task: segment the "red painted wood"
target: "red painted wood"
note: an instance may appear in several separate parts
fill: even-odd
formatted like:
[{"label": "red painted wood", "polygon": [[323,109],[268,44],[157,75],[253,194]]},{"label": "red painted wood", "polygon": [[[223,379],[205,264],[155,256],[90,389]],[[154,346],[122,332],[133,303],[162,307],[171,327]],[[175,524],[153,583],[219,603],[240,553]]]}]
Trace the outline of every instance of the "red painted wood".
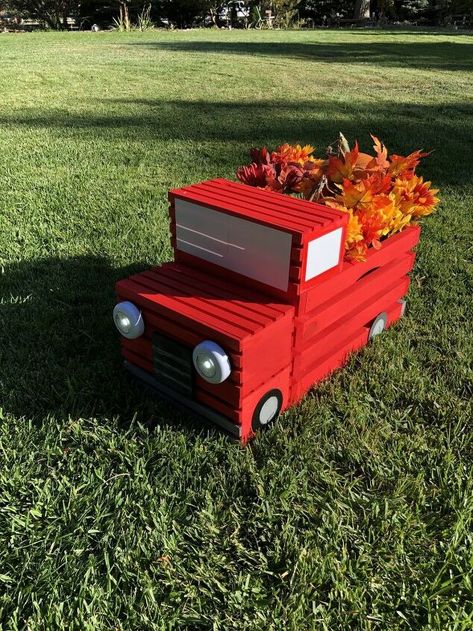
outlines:
[{"label": "red painted wood", "polygon": [[388,316],[388,327],[394,325],[402,316],[402,305],[400,300],[396,300],[393,305],[386,309]]},{"label": "red painted wood", "polygon": [[[268,221],[272,227],[280,220],[291,223],[292,228],[298,231],[305,232],[314,228],[314,221],[310,221],[306,217],[293,213],[288,206],[282,207],[280,211],[275,204],[262,203],[257,197],[252,199],[249,195],[239,191],[239,194],[232,194],[232,191],[224,187],[214,186],[213,182],[196,185],[191,186],[192,193],[198,196],[204,196],[210,198],[219,206],[229,204],[232,208],[237,208],[244,211],[257,212],[265,222]],[[320,220],[315,225],[322,227],[326,223]]]},{"label": "red painted wood", "polygon": [[[336,327],[336,334],[332,340],[332,344],[325,344],[325,355],[319,358],[316,362],[312,362],[312,368],[307,365],[304,369],[299,364],[299,376],[293,380],[293,385],[291,395],[291,405],[294,404],[302,398],[312,386],[329,376],[333,372],[344,365],[348,359],[350,354],[365,345],[368,341],[368,337],[369,327],[362,327],[353,330],[351,334],[347,334],[341,342],[336,343],[337,334],[340,338],[340,327]],[[388,315],[388,328],[396,323],[401,316],[401,305],[398,299],[384,310]]]},{"label": "red painted wood", "polygon": [[200,403],[218,412],[237,424],[241,424],[241,413],[240,409],[226,403],[210,394],[204,390],[197,388],[194,394],[196,400]]},{"label": "red painted wood", "polygon": [[[217,397],[222,404],[228,399],[234,407],[238,407],[238,401],[267,380],[278,366],[289,367],[292,361],[292,340],[294,309],[289,305],[277,305],[271,300],[257,304],[255,294],[250,293],[248,302],[244,301],[245,292],[235,292],[220,283],[203,288],[202,277],[199,273],[196,279],[191,271],[189,275],[183,274],[183,269],[169,263],[162,268],[133,276],[117,284],[119,300],[128,299],[142,308],[146,329],[146,336],[135,340],[123,340],[124,352],[133,352],[152,367],[152,332],[157,331],[168,335],[191,349],[204,339],[212,339],[221,344],[229,353],[233,370],[230,379],[222,384],[212,385],[196,377],[197,391],[201,393],[200,400],[208,396]],[[207,313],[201,307],[197,312],[198,302],[204,302]],[[210,329],[209,318],[214,318],[215,323]],[[221,404],[214,407],[222,411]],[[190,283],[189,277],[194,279],[194,284]],[[236,356],[235,351],[244,352]],[[182,302],[188,296],[191,300]],[[217,323],[217,315],[221,318]]]},{"label": "red painted wood", "polygon": [[210,182],[221,184],[232,191],[236,191],[249,199],[259,199],[274,208],[288,209],[297,216],[310,220],[313,224],[331,222],[336,218],[342,217],[345,213],[336,209],[331,208],[324,205],[297,198],[292,197],[276,192],[264,190],[249,186],[244,184],[222,179],[217,179]]},{"label": "red painted wood", "polygon": [[264,304],[256,302],[252,303],[228,291],[228,285],[226,289],[221,289],[211,286],[193,273],[183,274],[171,265],[167,265],[158,270],[151,270],[143,274],[144,277],[154,279],[158,273],[163,282],[171,283],[205,300],[206,299],[211,302],[217,302],[229,308],[234,313],[236,313],[261,327],[263,327],[272,322],[280,315],[273,310],[267,309]]},{"label": "red painted wood", "polygon": [[[293,315],[293,309],[290,305],[276,304],[273,299],[260,295],[257,302],[257,295],[252,292],[235,291],[231,286],[220,283],[215,284],[209,283],[206,288],[203,283],[203,276],[190,270],[188,274],[183,273],[183,268],[172,264],[168,264],[160,268],[156,268],[133,276],[117,284],[117,292],[134,291],[138,297],[148,301],[148,307],[160,313],[170,308],[197,323],[215,327],[217,331],[233,335],[240,340],[246,339],[272,322],[289,314]],[[168,313],[162,313],[166,317]]]},{"label": "red painted wood", "polygon": [[365,328],[348,341],[344,340],[342,345],[336,349],[332,349],[328,355],[311,368],[308,369],[307,373],[296,380],[294,382],[291,394],[291,405],[300,400],[308,391],[312,386],[324,379],[335,370],[343,366],[351,353],[365,345],[368,339],[368,329]]},{"label": "red painted wood", "polygon": [[148,372],[148,373],[153,374],[154,371],[152,362],[141,355],[134,353],[130,350],[126,348],[122,348],[122,355],[124,359]]},{"label": "red painted wood", "polygon": [[195,399],[241,426],[242,443],[252,436],[251,423],[254,410],[262,396],[271,389],[280,389],[283,393],[285,409],[303,396],[307,390],[345,362],[349,353],[366,344],[370,324],[381,311],[388,313],[388,327],[397,321],[401,314],[400,298],[406,293],[415,256],[411,251],[419,240],[419,227],[411,227],[384,241],[381,250],[370,249],[365,263],[346,263],[340,258],[339,265],[306,282],[307,246],[310,241],[340,227],[346,229],[347,215],[340,211],[283,195],[219,179],[170,192],[171,239],[175,248],[175,222],[174,199],[182,199],[292,233],[289,282],[287,291],[278,290],[176,249],[176,262],[153,268],[116,284],[119,300],[130,300],[142,309],[146,328],[144,335],[136,340],[122,340],[122,354],[128,360],[153,375],[152,334],[157,330],[191,349],[204,339],[216,340],[228,353],[232,367],[231,376],[223,384],[210,384],[195,374]]},{"label": "red painted wood", "polygon": [[[291,198],[285,195],[260,190],[245,185],[232,183],[225,180],[213,180],[170,192],[171,236],[177,262],[198,267],[208,272],[226,277],[230,274],[233,281],[279,297],[280,299],[292,302],[300,292],[304,282],[308,242],[342,226],[344,232],[347,221],[346,213],[303,200]],[[230,214],[289,232],[293,235],[293,250],[291,258],[290,281],[286,292],[228,270],[213,263],[176,249],[174,204],[176,199],[181,199]],[[329,271],[307,282],[311,285],[330,275],[333,270]]]},{"label": "red painted wood", "polygon": [[302,345],[301,350],[295,354],[294,365],[294,375],[296,379],[307,370],[314,361],[321,361],[325,354],[330,353],[332,348],[336,348],[339,340],[350,336],[364,326],[368,327],[377,315],[386,310],[387,305],[391,305],[395,300],[403,296],[407,290],[409,281],[405,278],[393,288],[372,301],[368,301],[358,307],[359,311],[355,309],[344,318],[339,319],[338,322],[326,328]]},{"label": "red painted wood", "polygon": [[[290,198],[285,195],[272,193],[268,196],[268,192],[223,180],[214,180],[174,191],[170,193],[171,205],[170,211],[171,219],[171,231],[176,260],[182,263],[199,267],[209,272],[226,277],[229,273],[234,282],[253,287],[260,291],[266,291],[284,300],[298,295],[305,285],[305,271],[307,256],[307,246],[310,241],[342,226],[341,255],[345,236],[347,217],[346,213],[302,200]],[[221,267],[217,265],[176,249],[175,230],[175,217],[173,205],[176,198],[183,199],[245,218],[256,220],[256,213],[260,213],[259,219],[263,219],[265,224],[274,227],[280,223],[281,217],[285,221],[289,219],[292,223],[292,228],[297,228],[303,236],[303,248],[301,244],[301,235],[293,233],[294,242],[291,257],[290,281],[286,291],[282,291]],[[334,274],[335,267],[306,282],[309,287]],[[340,256],[339,268],[343,262]],[[317,207],[315,211],[308,206]]]},{"label": "red painted wood", "polygon": [[[302,274],[302,282],[299,287],[298,295],[307,290],[322,283],[326,280],[331,278],[336,275],[342,270],[344,262],[343,260],[344,256],[345,245],[348,217],[346,213],[343,213],[343,216],[333,223],[329,230],[311,235],[305,237],[302,248],[302,260],[301,264]],[[338,265],[331,268],[309,280],[305,281],[308,256],[308,248],[310,241],[336,229],[342,227],[342,233],[339,252]]]},{"label": "red painted wood", "polygon": [[302,200],[289,197],[281,194],[254,188],[243,184],[218,179],[170,191],[169,198],[172,203],[176,198],[195,202],[245,218],[251,218],[255,221],[273,227],[291,231],[296,236],[301,236],[304,232],[311,231],[317,227],[321,227],[342,217],[343,213],[337,210]]},{"label": "red painted wood", "polygon": [[[245,380],[245,388],[240,384],[242,380],[242,371],[238,371],[232,365],[232,373],[226,381],[220,384],[211,384],[202,379],[196,373],[195,380],[196,392],[200,393],[200,399],[203,403],[205,399],[210,401],[209,397],[216,400],[216,405],[220,404],[219,408],[222,414],[223,406],[234,408],[236,410],[241,410],[243,398],[255,391],[255,389],[266,383],[267,375],[261,374],[261,377],[253,373],[253,382],[250,381],[248,375]],[[128,340],[122,337],[122,354],[125,359],[152,374],[154,373],[152,351],[152,344],[150,339],[139,338],[135,340]],[[286,363],[289,363],[290,355],[286,359]],[[216,410],[218,406],[214,406]]]},{"label": "red painted wood", "polygon": [[[134,340],[129,340],[125,338],[121,338],[122,349],[139,356],[144,360],[152,364],[153,362],[152,340],[149,338],[141,337]],[[216,388],[223,390],[223,397],[227,396],[230,387],[228,384],[242,390],[241,384],[242,382],[241,357],[230,353],[229,357],[232,368],[232,373],[223,384],[217,384]],[[160,328],[158,331],[163,334],[168,332],[164,329]],[[211,393],[213,390],[213,384],[208,384],[204,382],[206,385],[211,386],[209,390]],[[196,382],[203,381],[196,373]],[[189,349],[193,349],[193,345],[189,345]],[[237,364],[235,360],[237,356],[239,360]],[[184,340],[175,340],[182,343]]]},{"label": "red painted wood", "polygon": [[181,302],[151,291],[136,283],[127,280],[118,282],[117,289],[118,294],[126,300],[130,300],[139,307],[147,311],[154,313],[194,331],[198,332],[202,335],[202,339],[213,339],[227,348],[236,351],[241,351],[244,339],[248,336],[248,332],[237,328],[227,323],[223,323],[215,317],[211,317],[206,314],[205,321],[202,322],[203,310],[191,308]]},{"label": "red painted wood", "polygon": [[[160,332],[181,343],[192,348],[205,339],[212,339],[223,346],[229,355],[232,366],[239,372],[242,367],[242,354],[232,349],[228,343],[228,338],[223,336],[216,331],[207,329],[196,323],[192,323],[187,326],[194,326],[193,330],[189,329],[182,321],[177,322],[173,320],[163,317],[157,313],[144,308],[142,311],[145,324],[145,332],[144,336],[133,340],[128,340],[121,338],[122,345],[142,354],[142,344],[149,345],[149,356],[151,356],[151,336],[154,331]],[[118,301],[132,299],[120,293],[118,297]]]},{"label": "red painted wood", "polygon": [[294,374],[296,378],[307,369],[311,362],[323,356],[338,345],[341,338],[350,337],[363,326],[368,327],[378,314],[386,310],[387,305],[390,305],[401,298],[407,290],[409,280],[405,277],[393,288],[364,303],[357,304],[349,311],[327,327],[316,331],[315,335],[307,335],[295,350],[294,359]]},{"label": "red painted wood", "polygon": [[[324,302],[308,313],[296,319],[296,333],[295,342],[296,348],[306,343],[308,339],[325,328],[332,325],[348,314],[353,313],[353,309],[360,309],[361,305],[369,301],[373,302],[377,297],[381,298],[390,290],[393,285],[397,285],[400,279],[404,279],[407,285],[404,291],[407,291],[408,279],[405,275],[413,268],[414,254],[407,254],[402,257],[371,273],[352,285],[350,289],[340,292],[332,298]],[[405,295],[401,293],[398,297]]]},{"label": "red painted wood", "polygon": [[[358,303],[358,311],[355,315],[355,310],[351,311],[350,315],[354,318],[355,322],[361,321],[367,324],[372,320],[380,313],[386,310],[386,306],[395,300],[405,295],[408,289],[410,281],[408,277],[404,277],[388,290],[380,292],[371,298],[369,298],[363,303]],[[311,339],[317,335],[321,335],[329,330],[330,326],[326,326],[330,320],[325,320],[323,324],[317,327],[317,323],[313,323],[311,327],[307,327],[305,334],[305,339],[295,350],[296,353],[310,344]],[[349,317],[345,320],[343,317],[338,319],[337,326],[341,334],[343,334],[344,323],[348,324],[348,328],[350,328]]]},{"label": "red painted wood", "polygon": [[304,251],[302,246],[294,246],[293,244],[291,251],[291,257],[290,261],[291,265],[294,265],[302,268]]},{"label": "red painted wood", "polygon": [[240,417],[240,422],[242,431],[241,442],[245,443],[254,435],[251,428],[253,413],[261,398],[270,390],[277,389],[281,391],[283,398],[282,412],[289,406],[290,399],[291,375],[291,368],[287,367],[271,377],[267,379],[265,383],[255,390],[242,401],[242,407]]},{"label": "red painted wood", "polygon": [[197,389],[217,399],[223,403],[237,410],[241,408],[241,399],[248,394],[240,385],[234,383],[230,378],[220,384],[212,384],[207,382],[196,374],[195,377],[195,384]]},{"label": "red painted wood", "polygon": [[[239,417],[238,412],[242,409],[244,398],[255,392],[260,392],[272,377],[272,371],[258,378],[251,383],[247,378],[245,382],[246,388],[238,384],[241,378],[241,370],[236,377],[235,370],[232,370],[232,375],[223,384],[210,384],[195,374],[196,398],[204,404],[212,404],[214,408],[238,423]],[[135,340],[122,339],[122,354],[125,359],[152,374],[154,373],[151,340],[145,340],[139,338]],[[287,365],[285,371],[289,374],[291,366]],[[236,415],[229,414],[230,407]],[[290,353],[286,359],[287,364],[290,360]]]},{"label": "red painted wood", "polygon": [[290,220],[278,219],[277,224],[273,223],[271,216],[266,215],[254,210],[240,206],[236,207],[230,202],[225,202],[214,197],[214,196],[205,194],[201,192],[187,192],[182,191],[174,193],[174,199],[180,199],[207,207],[222,212],[265,225],[288,232],[292,234],[297,243],[301,243],[302,239],[302,234],[309,229],[303,229],[295,226]]},{"label": "red painted wood", "polygon": [[177,278],[168,273],[162,273],[162,271],[147,271],[136,277],[129,278],[152,290],[157,290],[157,293],[167,290],[173,295],[180,298],[189,297],[198,299],[198,308],[206,309],[213,314],[232,324],[236,324],[241,328],[253,333],[270,323],[273,319],[260,315],[257,311],[246,308],[245,304],[235,300],[216,298],[212,293],[192,282],[191,277],[187,282],[181,277]]},{"label": "red painted wood", "polygon": [[175,254],[175,259],[178,264],[199,270],[215,278],[224,279],[234,287],[240,286],[270,297],[274,300],[280,300],[281,304],[288,303],[294,304],[297,294],[299,286],[293,283],[289,283],[287,291],[283,291],[250,278],[244,276],[238,273],[204,260],[182,251],[176,249]]},{"label": "red painted wood", "polygon": [[291,365],[293,357],[293,337],[294,323],[293,310],[273,324],[255,335],[245,347],[244,352],[242,372],[242,384],[247,392],[246,381],[255,386],[265,382],[271,375],[287,366]]},{"label": "red painted wood", "polygon": [[151,295],[156,296],[159,301],[164,297],[173,299],[180,307],[189,308],[200,312],[199,319],[204,322],[217,318],[221,325],[232,330],[240,329],[239,337],[243,338],[254,333],[262,328],[262,324],[247,316],[251,313],[248,309],[242,313],[242,309],[228,301],[220,302],[208,294],[204,297],[199,295],[181,282],[177,283],[170,279],[159,275],[155,272],[147,273],[146,272],[135,276],[131,276],[129,280],[141,286]]},{"label": "red painted wood", "polygon": [[418,244],[421,229],[417,226],[412,226],[384,241],[380,250],[369,249],[366,262],[344,262],[340,273],[312,287],[308,286],[307,290],[302,293],[298,311],[300,315],[308,312],[352,286],[362,275],[377,267],[381,267],[408,252]]},{"label": "red painted wood", "polygon": [[170,272],[176,275],[183,276],[200,285],[204,285],[216,296],[225,299],[237,299],[243,301],[248,307],[264,314],[271,318],[276,319],[281,315],[292,311],[292,307],[286,304],[280,302],[276,302],[272,296],[253,291],[249,288],[231,283],[217,276],[212,276],[201,270],[174,263],[165,263],[163,266],[152,268],[152,270],[162,270],[166,273]]}]

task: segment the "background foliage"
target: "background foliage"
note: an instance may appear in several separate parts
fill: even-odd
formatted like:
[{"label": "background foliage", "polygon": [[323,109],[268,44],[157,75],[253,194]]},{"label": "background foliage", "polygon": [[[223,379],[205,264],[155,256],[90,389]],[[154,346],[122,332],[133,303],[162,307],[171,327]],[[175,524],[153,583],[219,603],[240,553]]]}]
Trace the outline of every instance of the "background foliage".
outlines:
[{"label": "background foliage", "polygon": [[[148,10],[154,24],[182,28],[201,25],[244,27],[255,26],[289,27],[296,25],[339,25],[345,21],[369,18],[375,22],[389,20],[414,21],[429,24],[439,24],[454,21],[471,25],[473,13],[473,0],[298,0],[230,0],[226,2],[215,0],[86,0],[80,2],[75,0],[3,0],[0,5],[8,11],[43,21],[47,27],[56,29],[67,28],[66,17],[73,17],[82,28],[89,28],[94,22],[104,27],[112,25],[124,9],[137,24],[139,15]],[[269,10],[272,16],[270,22],[265,21]]]}]

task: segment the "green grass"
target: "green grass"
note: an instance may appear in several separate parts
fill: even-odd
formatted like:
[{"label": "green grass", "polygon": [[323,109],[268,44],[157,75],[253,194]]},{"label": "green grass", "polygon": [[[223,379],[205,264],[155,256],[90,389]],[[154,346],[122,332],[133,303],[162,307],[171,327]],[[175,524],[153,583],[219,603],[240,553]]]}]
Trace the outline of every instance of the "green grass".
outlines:
[{"label": "green grass", "polygon": [[[471,629],[473,625],[472,557],[473,458],[471,426],[472,292],[471,255],[473,186],[471,160],[473,145],[473,43],[472,36],[446,33],[358,32],[237,32],[194,31],[178,33],[0,34],[0,627],[6,630],[197,629],[235,630],[384,629]],[[405,319],[364,351],[244,450],[208,426],[150,399],[126,380],[121,368],[117,337],[110,318],[115,280],[171,256],[166,215],[166,189],[215,176],[232,177],[237,166],[246,161],[248,146],[295,141],[325,146],[341,132],[369,148],[369,131],[379,135],[393,152],[434,149],[421,171],[441,188],[442,207],[425,222]]]}]

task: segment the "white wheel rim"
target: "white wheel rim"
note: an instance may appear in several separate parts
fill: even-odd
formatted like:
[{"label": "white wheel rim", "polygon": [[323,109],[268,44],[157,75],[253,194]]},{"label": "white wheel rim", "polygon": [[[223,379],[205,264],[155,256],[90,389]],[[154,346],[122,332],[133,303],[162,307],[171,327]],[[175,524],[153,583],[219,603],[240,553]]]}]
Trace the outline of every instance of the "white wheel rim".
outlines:
[{"label": "white wheel rim", "polygon": [[380,318],[374,325],[372,331],[372,336],[374,336],[378,335],[383,332],[384,328],[384,321]]},{"label": "white wheel rim", "polygon": [[263,425],[265,425],[271,421],[277,413],[279,404],[278,398],[275,396],[270,396],[265,402],[261,408],[259,415],[259,422]]}]

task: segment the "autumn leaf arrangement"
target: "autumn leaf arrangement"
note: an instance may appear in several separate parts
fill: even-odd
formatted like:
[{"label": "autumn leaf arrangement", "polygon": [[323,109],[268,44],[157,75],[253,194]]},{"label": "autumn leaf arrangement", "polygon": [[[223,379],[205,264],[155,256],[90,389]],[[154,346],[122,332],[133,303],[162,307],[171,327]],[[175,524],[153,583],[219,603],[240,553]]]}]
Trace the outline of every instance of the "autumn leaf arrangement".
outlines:
[{"label": "autumn leaf arrangement", "polygon": [[298,196],[342,210],[349,215],[345,249],[345,259],[353,261],[365,261],[369,247],[379,249],[382,245],[382,240],[432,213],[438,203],[437,189],[431,188],[431,183],[416,174],[416,168],[422,158],[429,154],[418,150],[405,157],[389,153],[382,142],[373,135],[373,155],[359,151],[358,141],[351,150],[347,141],[341,133],[338,141],[328,148],[324,158],[315,157],[313,146],[306,146],[283,144],[274,151],[269,151],[266,147],[250,149],[251,164],[237,169],[237,178],[245,184],[265,189]]}]

